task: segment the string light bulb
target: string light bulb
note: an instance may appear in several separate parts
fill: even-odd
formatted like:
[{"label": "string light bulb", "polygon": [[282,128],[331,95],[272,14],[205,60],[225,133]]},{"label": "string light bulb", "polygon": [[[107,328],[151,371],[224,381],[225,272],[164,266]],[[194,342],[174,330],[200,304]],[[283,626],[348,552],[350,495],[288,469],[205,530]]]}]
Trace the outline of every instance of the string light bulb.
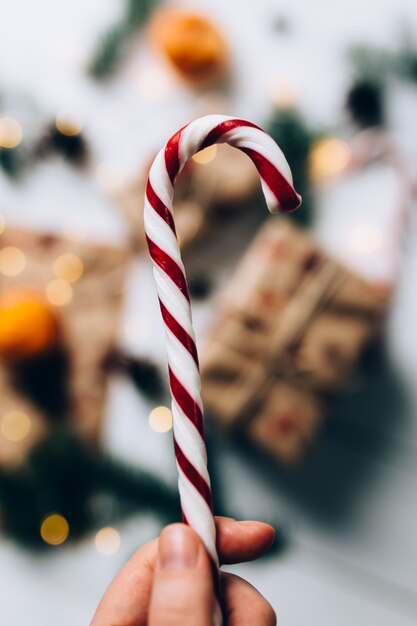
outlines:
[{"label": "string light bulb", "polygon": [[55,306],[60,307],[67,305],[72,300],[73,296],[73,290],[70,284],[65,280],[58,278],[50,281],[47,285],[45,290],[48,301]]},{"label": "string light bulb", "polygon": [[6,276],[16,276],[23,272],[26,266],[26,257],[22,250],[16,247],[12,246],[8,246],[0,250],[0,273]]},{"label": "string light bulb", "polygon": [[83,125],[80,119],[68,112],[63,111],[59,113],[56,117],[55,124],[58,131],[62,134],[69,137],[73,137],[78,135],[81,133]]},{"label": "string light bulb", "polygon": [[69,525],[65,517],[57,513],[53,513],[44,518],[40,526],[40,535],[44,542],[52,546],[56,546],[60,545],[66,541],[69,535]]},{"label": "string light bulb", "polygon": [[322,183],[344,171],[350,162],[351,156],[351,152],[347,143],[335,137],[328,137],[316,141],[311,148],[309,158],[309,167],[312,180],[316,183]]},{"label": "string light bulb", "polygon": [[70,283],[75,283],[81,278],[84,268],[82,261],[77,255],[70,253],[64,253],[56,259],[53,265],[53,270],[57,278],[61,279]]},{"label": "string light bulb", "polygon": [[30,431],[31,427],[31,420],[23,411],[14,410],[3,415],[0,422],[0,431],[2,436],[7,440],[11,442],[19,442],[26,438]]},{"label": "string light bulb", "polygon": [[171,430],[173,425],[172,412],[168,407],[164,406],[159,406],[154,408],[149,415],[149,423],[151,428],[156,432],[161,433],[165,433]]},{"label": "string light bulb", "polygon": [[117,530],[111,527],[104,527],[96,533],[94,542],[96,548],[99,553],[103,555],[110,556],[116,553],[120,546],[120,535]]},{"label": "string light bulb", "polygon": [[8,117],[2,117],[0,120],[0,147],[8,149],[14,148],[20,144],[22,140],[23,136],[23,131],[21,126],[15,119]]}]

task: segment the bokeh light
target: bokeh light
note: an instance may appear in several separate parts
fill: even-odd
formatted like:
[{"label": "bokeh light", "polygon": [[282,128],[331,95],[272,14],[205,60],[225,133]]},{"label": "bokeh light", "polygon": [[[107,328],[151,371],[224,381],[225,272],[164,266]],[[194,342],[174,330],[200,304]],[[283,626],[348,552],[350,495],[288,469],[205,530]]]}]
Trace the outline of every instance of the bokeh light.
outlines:
[{"label": "bokeh light", "polygon": [[165,433],[171,430],[173,425],[172,411],[168,407],[164,406],[159,406],[152,410],[149,416],[149,423],[151,428],[155,431],[159,433]]},{"label": "bokeh light", "polygon": [[69,137],[72,137],[80,134],[83,126],[81,121],[76,115],[64,111],[59,113],[56,117],[56,127],[60,133]]},{"label": "bokeh light", "polygon": [[347,143],[335,137],[328,137],[316,141],[312,146],[309,158],[310,174],[313,181],[317,183],[323,182],[339,174],[345,170],[349,163],[351,158],[351,152]]},{"label": "bokeh light", "polygon": [[192,160],[199,164],[207,164],[214,160],[217,153],[217,145],[213,144],[193,155]]},{"label": "bokeh light", "polygon": [[46,287],[46,296],[49,302],[55,306],[61,307],[66,305],[72,300],[73,296],[73,290],[70,284],[66,281],[62,279],[58,278],[49,282]]},{"label": "bokeh light", "polygon": [[68,282],[73,283],[79,280],[83,274],[84,268],[82,261],[77,255],[70,253],[64,253],[56,259],[53,265],[53,269],[55,274],[58,278]]},{"label": "bokeh light", "polygon": [[97,532],[95,536],[95,546],[98,552],[103,555],[110,556],[116,553],[119,548],[120,544],[120,535],[117,530],[111,527],[104,527]]},{"label": "bokeh light", "polygon": [[16,247],[12,246],[8,246],[0,250],[0,272],[7,276],[16,276],[23,272],[26,266],[26,257],[22,250]]},{"label": "bokeh light", "polygon": [[22,128],[18,122],[12,118],[8,117],[2,117],[0,120],[0,148],[13,148],[20,144],[22,140],[23,136]]},{"label": "bokeh light", "polygon": [[65,542],[69,535],[69,525],[65,517],[57,513],[54,513],[47,516],[42,522],[40,528],[40,534],[44,542],[53,546],[58,546]]},{"label": "bokeh light", "polygon": [[0,431],[2,436],[7,440],[13,442],[19,442],[26,438],[30,431],[31,427],[31,420],[23,411],[14,410],[3,415],[0,421]]}]

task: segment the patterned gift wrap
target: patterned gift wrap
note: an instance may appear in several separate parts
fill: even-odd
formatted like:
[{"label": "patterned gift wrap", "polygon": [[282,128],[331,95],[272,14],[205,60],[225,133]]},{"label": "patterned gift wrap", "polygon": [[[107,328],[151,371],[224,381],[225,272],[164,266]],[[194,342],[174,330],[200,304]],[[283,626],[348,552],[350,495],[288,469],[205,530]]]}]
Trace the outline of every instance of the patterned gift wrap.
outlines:
[{"label": "patterned gift wrap", "polygon": [[292,463],[299,460],[319,429],[329,396],[342,393],[356,372],[365,349],[378,334],[388,300],[388,291],[381,286],[372,284],[352,273],[321,250],[310,235],[285,219],[272,217],[266,222],[243,258],[222,297],[218,320],[201,352],[202,390],[205,407],[225,427],[239,431],[283,462]]},{"label": "patterned gift wrap", "polygon": [[[29,395],[16,386],[13,367],[0,362],[0,388],[1,400],[0,421],[10,412],[24,413],[30,420],[30,430],[24,438],[14,441],[7,438],[0,432],[0,466],[18,463],[25,457],[27,451],[45,435],[53,423],[63,419],[71,421],[85,437],[94,442],[99,439],[107,386],[107,374],[103,366],[103,360],[114,346],[119,320],[125,279],[131,254],[123,248],[83,242],[75,242],[56,235],[20,230],[7,227],[0,237],[0,251],[12,247],[23,252],[25,261],[24,268],[16,275],[6,275],[0,270],[0,293],[11,288],[29,289],[46,298],[49,284],[57,278],[54,272],[54,263],[63,255],[72,254],[82,261],[83,273],[71,286],[72,297],[59,305],[50,305],[56,310],[61,330],[61,340],[56,354],[46,355],[33,363],[33,368],[47,367],[50,385],[62,384],[69,401],[64,415],[47,415]],[[55,364],[60,367],[63,380],[58,380]]]}]

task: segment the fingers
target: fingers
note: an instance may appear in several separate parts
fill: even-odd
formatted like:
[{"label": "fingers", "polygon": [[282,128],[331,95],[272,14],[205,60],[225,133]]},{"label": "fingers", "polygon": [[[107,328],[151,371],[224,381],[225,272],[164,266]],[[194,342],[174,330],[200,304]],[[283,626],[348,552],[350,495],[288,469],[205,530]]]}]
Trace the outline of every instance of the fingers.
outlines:
[{"label": "fingers", "polygon": [[228,626],[252,626],[255,624],[258,626],[276,626],[276,615],[274,610],[265,598],[248,582],[235,575],[229,574],[222,574],[222,585],[225,607],[226,619]]},{"label": "fingers", "polygon": [[244,521],[238,522],[232,518],[216,517],[217,539],[221,563],[226,564],[251,561],[258,558],[270,548],[275,538],[275,531],[273,527],[268,524],[256,521]]},{"label": "fingers", "polygon": [[[158,548],[158,540],[155,540],[140,548],[114,579],[100,603],[92,622],[90,626],[141,626],[146,624],[147,615],[152,584],[153,570]],[[217,518],[216,522],[218,537],[218,546],[221,560],[224,564],[256,559],[268,550],[274,539],[274,529],[269,525],[259,522],[238,522],[230,518]]]},{"label": "fingers", "polygon": [[113,580],[101,601],[97,609],[90,626],[145,626],[152,586],[154,564],[158,548],[158,538],[141,547]]},{"label": "fingers", "polygon": [[161,534],[159,541],[158,553],[154,571],[154,577],[150,604],[148,626],[211,626],[212,622],[214,603],[212,573],[208,556],[203,543],[192,529],[182,524],[175,524],[165,528]]}]

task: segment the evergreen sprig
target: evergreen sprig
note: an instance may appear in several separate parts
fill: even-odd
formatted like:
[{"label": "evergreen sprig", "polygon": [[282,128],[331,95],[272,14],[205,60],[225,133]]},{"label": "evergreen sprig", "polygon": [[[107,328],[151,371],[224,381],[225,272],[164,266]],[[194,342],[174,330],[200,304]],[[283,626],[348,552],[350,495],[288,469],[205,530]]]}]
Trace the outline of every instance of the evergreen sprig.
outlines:
[{"label": "evergreen sprig", "polygon": [[159,0],[126,0],[126,4],[125,13],[121,20],[110,28],[100,38],[88,68],[89,73],[98,80],[102,80],[112,75],[115,71],[124,55],[133,36],[136,32],[146,21],[155,7],[159,2]]},{"label": "evergreen sprig", "polygon": [[[155,512],[164,524],[180,519],[178,492],[149,472],[133,468],[98,451],[86,444],[76,432],[68,428],[60,427],[51,431],[46,438],[33,448],[21,466],[0,470],[0,517],[4,532],[25,546],[39,549],[47,547],[40,535],[40,526],[44,518],[51,513],[59,513],[65,517],[69,525],[71,539],[120,519],[129,512]],[[105,496],[107,504],[104,510],[94,506],[94,501],[101,496]]]},{"label": "evergreen sprig", "polygon": [[23,161],[20,148],[19,147],[11,148],[4,148],[0,147],[0,169],[2,169],[6,175],[12,178],[17,178],[22,170],[23,165]]},{"label": "evergreen sprig", "polygon": [[269,123],[268,131],[272,137],[282,149],[285,154],[293,174],[295,187],[301,195],[303,200],[302,209],[288,215],[291,219],[304,226],[310,226],[314,218],[314,200],[312,186],[309,174],[309,156],[312,143],[321,135],[310,130],[298,111],[293,108],[278,108]]},{"label": "evergreen sprig", "polygon": [[398,46],[391,49],[386,49],[381,47],[359,44],[351,47],[348,51],[349,60],[351,61],[354,71],[359,77],[375,81],[379,83],[385,83],[392,77],[400,78],[414,82],[417,81],[417,48],[413,34],[406,30],[402,35]]}]

